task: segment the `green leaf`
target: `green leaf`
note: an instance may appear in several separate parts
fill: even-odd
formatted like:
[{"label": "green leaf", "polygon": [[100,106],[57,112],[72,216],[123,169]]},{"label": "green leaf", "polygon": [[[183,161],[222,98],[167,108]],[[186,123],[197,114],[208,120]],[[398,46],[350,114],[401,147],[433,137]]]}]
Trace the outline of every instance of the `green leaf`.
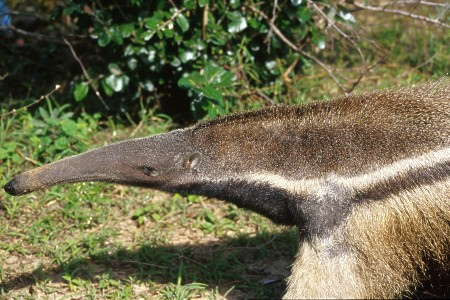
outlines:
[{"label": "green leaf", "polygon": [[138,225],[143,225],[147,220],[146,216],[139,216],[138,219]]},{"label": "green leaf", "polygon": [[149,92],[152,92],[154,89],[154,85],[152,81],[148,80],[145,81],[140,83],[140,86],[144,89]]},{"label": "green leaf", "polygon": [[156,221],[157,221],[161,220],[161,215],[157,213],[153,213],[152,215],[151,213],[151,217]]},{"label": "green leaf", "polygon": [[106,83],[106,79],[103,79],[101,82],[101,83],[103,90],[107,96],[111,96],[114,92],[114,90]]},{"label": "green leaf", "polygon": [[240,5],[240,0],[230,0],[230,4],[233,9],[235,9],[239,7]]},{"label": "green leaf", "polygon": [[62,129],[66,135],[71,136],[72,136],[76,135],[77,131],[77,125],[75,121],[71,120],[63,120],[61,124]]},{"label": "green leaf", "polygon": [[108,66],[108,70],[109,70],[111,74],[113,74],[117,76],[121,75],[123,73],[121,69],[117,63],[109,63]]},{"label": "green leaf", "polygon": [[4,159],[8,158],[9,154],[9,152],[2,148],[0,148],[0,160],[4,160]]},{"label": "green leaf", "polygon": [[321,34],[318,30],[314,30],[313,29],[312,34],[313,32],[312,37],[313,44],[317,46],[318,48],[322,50],[325,49],[325,36]]},{"label": "green leaf", "polygon": [[135,70],[137,68],[138,64],[138,60],[134,58],[130,58],[132,59],[127,60],[127,65],[130,70]]},{"label": "green leaf", "polygon": [[79,102],[83,100],[87,95],[89,90],[89,87],[87,83],[86,82],[82,82],[78,84],[77,84],[74,90],[74,92],[73,94],[76,101]]},{"label": "green leaf", "polygon": [[73,5],[68,5],[67,7],[63,9],[63,15],[65,16],[69,16],[76,12],[77,13],[81,13],[83,12],[81,8],[80,4],[71,4]]},{"label": "green leaf", "polygon": [[341,9],[338,13],[339,16],[346,21],[353,23],[357,22],[356,21],[355,17],[349,12],[342,10]]},{"label": "green leaf", "polygon": [[121,32],[116,28],[111,28],[110,31],[110,36],[112,41],[118,45],[122,45],[123,43],[123,38]]},{"label": "green leaf", "polygon": [[105,83],[116,92],[119,92],[123,90],[125,86],[127,86],[129,82],[129,77],[125,75],[117,76],[113,74],[112,74],[105,79]]},{"label": "green leaf", "polygon": [[242,31],[246,28],[247,28],[247,23],[245,17],[242,16],[240,12],[236,11],[230,13],[226,16],[228,17],[230,21],[228,25],[228,32],[233,33],[238,33]]},{"label": "green leaf", "polygon": [[198,0],[199,7],[204,7],[205,5],[209,4],[209,0]]},{"label": "green leaf", "polygon": [[41,137],[39,142],[40,146],[41,147],[45,147],[51,144],[52,143],[52,139],[48,136],[45,136]]},{"label": "green leaf", "polygon": [[295,6],[300,6],[298,5],[302,4],[303,1],[301,0],[291,0],[292,5]]},{"label": "green leaf", "polygon": [[132,216],[133,220],[134,219],[144,214],[144,210],[141,208],[136,209],[133,213]]},{"label": "green leaf", "polygon": [[13,162],[18,164],[23,162],[24,161],[23,159],[19,154],[15,153],[13,155],[12,153],[11,159]]},{"label": "green leaf", "polygon": [[121,24],[119,27],[120,32],[121,32],[123,38],[127,38],[130,37],[134,29],[134,23],[128,23],[124,24]]},{"label": "green leaf", "polygon": [[156,31],[152,30],[146,30],[148,31],[144,31],[138,36],[145,41],[149,41],[154,35]]},{"label": "green leaf", "polygon": [[187,198],[188,202],[191,203],[200,203],[202,199],[202,197],[197,195],[188,195]]},{"label": "green leaf", "polygon": [[144,21],[145,27],[154,31],[158,30],[159,25],[161,21],[161,19],[157,17],[151,17],[149,18],[145,18]]},{"label": "green leaf", "polygon": [[217,219],[216,218],[212,213],[211,211],[206,209],[205,212],[205,219],[209,222],[214,224],[215,223]]},{"label": "green leaf", "polygon": [[204,77],[197,72],[193,72],[193,73],[188,75],[188,76],[182,78],[178,81],[178,85],[181,87],[192,88],[196,88],[203,85],[206,82]]},{"label": "green leaf", "polygon": [[181,65],[181,61],[180,60],[178,57],[174,57],[170,63],[173,67],[177,67]]},{"label": "green leaf", "polygon": [[184,0],[183,3],[184,3],[183,6],[187,9],[194,9],[195,7],[195,0]]},{"label": "green leaf", "polygon": [[217,90],[210,86],[206,86],[206,87],[201,88],[201,92],[207,97],[211,99],[217,100],[218,101],[222,101],[223,99],[221,92]]},{"label": "green leaf", "polygon": [[180,87],[189,88],[193,87],[193,86],[189,78],[190,77],[184,77],[178,80],[178,86]]},{"label": "green leaf", "polygon": [[168,28],[164,28],[163,31],[165,37],[168,38],[172,38],[174,36],[174,32],[173,30]]},{"label": "green leaf", "polygon": [[59,150],[63,150],[67,149],[68,143],[68,141],[66,137],[62,137],[58,138],[55,142],[55,147]]},{"label": "green leaf", "polygon": [[235,74],[232,72],[227,71],[221,75],[219,79],[220,79],[220,82],[215,86],[220,87],[230,87],[235,79]]},{"label": "green leaf", "polygon": [[297,9],[297,17],[299,18],[300,22],[304,24],[309,20],[311,19],[311,11],[309,7],[305,6],[302,6]]},{"label": "green leaf", "polygon": [[179,57],[183,63],[185,63],[196,58],[196,52],[195,54],[192,50],[188,50],[186,49],[180,48],[179,51]]},{"label": "green leaf", "polygon": [[188,31],[189,27],[189,22],[186,17],[182,14],[179,14],[176,18],[176,22],[183,32],[184,32]]},{"label": "green leaf", "polygon": [[15,142],[7,142],[3,144],[3,148],[7,151],[11,153],[15,151],[18,146],[19,145]]},{"label": "green leaf", "polygon": [[97,42],[100,47],[104,47],[110,43],[111,41],[111,37],[107,34],[104,32],[103,32],[99,34],[99,37]]}]

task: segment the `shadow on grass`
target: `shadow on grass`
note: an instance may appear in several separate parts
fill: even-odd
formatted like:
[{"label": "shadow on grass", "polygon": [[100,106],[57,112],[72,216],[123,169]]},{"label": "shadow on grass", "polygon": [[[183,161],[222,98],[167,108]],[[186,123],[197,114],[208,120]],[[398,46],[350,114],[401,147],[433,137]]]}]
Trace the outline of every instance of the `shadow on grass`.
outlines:
[{"label": "shadow on grass", "polygon": [[4,293],[16,290],[28,288],[32,294],[34,284],[42,282],[63,283],[68,284],[68,276],[71,280],[79,278],[94,283],[99,283],[102,278],[117,280],[126,283],[132,277],[136,280],[146,283],[150,282],[158,284],[177,283],[180,276],[183,285],[195,282],[207,284],[209,288],[216,289],[223,295],[232,288],[231,296],[250,298],[260,297],[269,298],[280,298],[285,288],[285,279],[289,273],[289,269],[296,251],[298,243],[295,230],[287,229],[286,231],[271,234],[267,233],[249,237],[247,236],[229,239],[224,241],[193,245],[184,245],[172,246],[145,244],[136,249],[129,249],[121,248],[113,250],[104,249],[92,254],[70,260],[56,268],[48,268],[42,266],[29,273],[24,273],[13,278],[7,278],[0,286]]}]

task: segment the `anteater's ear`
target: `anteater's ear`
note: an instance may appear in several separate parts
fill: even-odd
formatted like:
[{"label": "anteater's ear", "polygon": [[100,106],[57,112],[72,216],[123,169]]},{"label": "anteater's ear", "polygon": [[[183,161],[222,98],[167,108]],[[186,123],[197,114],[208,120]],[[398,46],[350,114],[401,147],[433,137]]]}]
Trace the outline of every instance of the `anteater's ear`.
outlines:
[{"label": "anteater's ear", "polygon": [[194,152],[187,156],[187,157],[184,163],[184,167],[190,169],[196,169],[200,164],[202,160],[202,154],[199,152]]}]

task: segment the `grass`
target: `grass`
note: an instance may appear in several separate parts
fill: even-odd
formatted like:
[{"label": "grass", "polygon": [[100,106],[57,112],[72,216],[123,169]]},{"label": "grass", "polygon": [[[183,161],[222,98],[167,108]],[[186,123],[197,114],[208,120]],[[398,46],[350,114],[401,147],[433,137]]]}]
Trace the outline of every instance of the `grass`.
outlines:
[{"label": "grass", "polygon": [[[226,298],[279,298],[285,287],[284,280],[297,249],[296,229],[274,225],[265,218],[223,202],[198,196],[171,195],[155,191],[96,183],[82,183],[55,187],[49,190],[13,198],[0,191],[0,297],[11,299],[60,298],[73,299],[144,299],[149,298],[172,299],[201,298],[215,299]],[[171,130],[174,126],[169,118],[145,110],[141,112],[142,122],[126,129],[110,120],[99,127],[99,116],[82,115],[75,120],[67,107],[59,107],[49,100],[37,113],[21,112],[14,116],[0,120],[0,169],[2,185],[17,172],[98,146],[131,137],[143,136]],[[389,48],[393,54],[375,68],[358,86],[359,91],[390,86],[406,85],[430,78],[433,74],[444,75],[449,66],[450,56],[447,48],[449,36],[444,34],[440,40],[428,38],[424,35],[411,34],[417,47],[407,53],[398,49],[408,43],[401,34],[402,26],[378,30],[383,37],[384,47]],[[303,102],[312,98],[323,98],[338,94],[336,86],[326,74],[316,67],[312,66],[289,87],[290,102]]]}]

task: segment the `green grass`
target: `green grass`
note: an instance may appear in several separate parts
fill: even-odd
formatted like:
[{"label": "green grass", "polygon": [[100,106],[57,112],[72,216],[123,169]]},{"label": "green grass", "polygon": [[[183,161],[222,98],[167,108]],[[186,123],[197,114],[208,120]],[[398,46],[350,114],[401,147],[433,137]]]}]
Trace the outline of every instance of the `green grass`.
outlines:
[{"label": "green grass", "polygon": [[[167,299],[203,298],[214,299],[227,297],[238,298],[267,298],[280,297],[285,286],[284,280],[297,249],[296,230],[275,225],[262,217],[221,201],[194,196],[171,195],[150,190],[95,183],[82,183],[56,187],[24,196],[12,197],[0,191],[0,297],[20,299],[51,298],[124,299],[154,298]],[[175,128],[170,118],[143,109],[140,114],[142,121],[127,128],[110,120],[99,125],[99,116],[82,115],[74,120],[69,107],[59,107],[49,100],[34,114],[23,112],[0,120],[0,184],[4,184],[16,173],[70,155],[122,139],[154,134]],[[435,77],[443,76],[449,67],[448,34],[443,34],[441,39],[431,38],[425,34],[410,34],[413,43],[402,34],[402,26],[380,28],[376,33],[382,36],[383,46],[392,53],[362,80],[356,91],[411,84]],[[339,94],[335,84],[320,68],[311,66],[288,86],[289,103],[299,103]],[[410,51],[404,50],[411,44],[416,46]],[[346,64],[343,55],[339,64]]]}]

